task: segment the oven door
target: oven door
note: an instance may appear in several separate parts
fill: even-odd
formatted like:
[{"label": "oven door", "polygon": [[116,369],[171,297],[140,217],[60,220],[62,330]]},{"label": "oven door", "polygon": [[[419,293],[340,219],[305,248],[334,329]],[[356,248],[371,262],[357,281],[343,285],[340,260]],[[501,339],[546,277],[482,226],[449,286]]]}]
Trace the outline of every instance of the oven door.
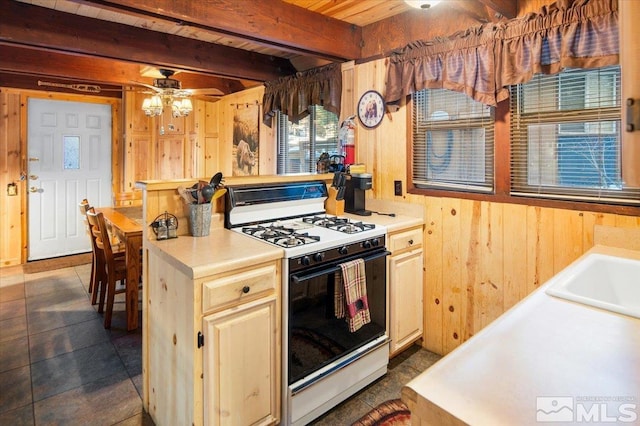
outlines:
[{"label": "oven door", "polygon": [[[386,258],[389,252],[382,248],[371,252],[350,257],[291,274],[289,278],[288,345],[288,385],[293,384],[321,368],[386,334]],[[350,332],[346,320],[336,318],[334,304],[335,274],[342,269],[339,264],[362,257],[365,262],[367,296],[371,321],[354,332]]]}]

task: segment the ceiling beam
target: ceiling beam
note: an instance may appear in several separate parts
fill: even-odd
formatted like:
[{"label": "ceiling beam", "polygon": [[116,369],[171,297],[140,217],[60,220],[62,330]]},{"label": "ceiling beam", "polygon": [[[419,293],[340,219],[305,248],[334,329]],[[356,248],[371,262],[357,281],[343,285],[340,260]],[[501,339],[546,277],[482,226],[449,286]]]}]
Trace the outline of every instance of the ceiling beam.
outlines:
[{"label": "ceiling beam", "polygon": [[182,0],[72,0],[79,3],[89,4],[99,7],[108,7],[161,20],[167,20],[183,25],[191,26],[297,54],[317,56],[334,61],[360,59],[361,28],[357,26],[278,0],[243,1],[233,0],[200,1]]},{"label": "ceiling beam", "polygon": [[[392,51],[403,47],[416,40],[431,40],[437,37],[445,37],[462,30],[480,25],[476,17],[469,13],[451,13],[451,9],[439,6],[424,10],[411,10],[374,23],[363,27],[363,37],[364,41],[363,52],[363,58],[379,57],[387,55]],[[465,2],[469,0],[461,0]]]},{"label": "ceiling beam", "polygon": [[[137,83],[152,84],[153,78],[142,77],[140,65],[127,62],[116,61],[103,58],[92,58],[36,49],[4,45],[0,44],[0,71],[27,74],[40,78],[54,77],[71,82],[76,82],[130,86]],[[245,88],[240,81],[207,75],[184,72],[174,77],[180,81],[184,89],[208,89],[215,88],[226,94],[237,92]],[[0,79],[0,86],[7,86],[6,82]]]},{"label": "ceiling beam", "polygon": [[21,45],[62,52],[150,65],[160,67],[205,73],[211,75],[264,82],[295,73],[295,69],[288,60],[243,50],[120,24],[56,11],[10,0],[0,0],[0,7],[3,12],[2,24],[0,28],[0,43],[12,45]]},{"label": "ceiling beam", "polygon": [[517,1],[509,0],[478,0],[478,1],[491,9],[502,16],[496,16],[496,18],[503,17],[507,19],[514,19],[517,15]]}]

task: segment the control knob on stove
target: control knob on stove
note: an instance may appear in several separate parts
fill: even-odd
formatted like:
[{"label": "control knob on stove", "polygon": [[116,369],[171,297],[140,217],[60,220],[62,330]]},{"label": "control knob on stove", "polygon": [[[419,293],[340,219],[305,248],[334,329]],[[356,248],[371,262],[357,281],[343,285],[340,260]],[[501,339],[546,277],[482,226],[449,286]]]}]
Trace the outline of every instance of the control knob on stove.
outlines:
[{"label": "control knob on stove", "polygon": [[309,266],[311,264],[311,260],[310,260],[309,256],[303,256],[301,259],[301,264],[305,266]]},{"label": "control knob on stove", "polygon": [[380,242],[378,238],[375,238],[371,240],[371,242],[374,247],[378,247]]},{"label": "control knob on stove", "polygon": [[323,261],[325,256],[324,252],[318,252],[313,255],[313,260],[317,262],[319,262]]},{"label": "control knob on stove", "polygon": [[338,249],[338,253],[341,255],[345,255],[348,254],[348,248],[347,246],[343,246]]},{"label": "control knob on stove", "polygon": [[367,249],[371,248],[371,241],[367,240],[365,240],[362,245],[363,245],[363,248]]}]

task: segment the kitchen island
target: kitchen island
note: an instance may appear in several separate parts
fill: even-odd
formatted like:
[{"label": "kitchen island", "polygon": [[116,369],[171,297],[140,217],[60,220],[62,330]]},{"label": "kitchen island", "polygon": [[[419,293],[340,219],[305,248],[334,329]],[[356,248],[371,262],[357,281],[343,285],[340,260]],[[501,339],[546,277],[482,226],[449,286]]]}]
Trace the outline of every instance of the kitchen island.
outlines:
[{"label": "kitchen island", "polygon": [[[596,422],[620,420],[635,423],[640,412],[640,319],[594,308],[547,295],[543,285],[484,329],[409,383],[402,391],[402,399],[411,408],[413,425],[437,424],[442,425],[532,425],[544,421],[581,417]],[[640,260],[640,251],[600,246],[596,246],[585,254],[598,253]]]},{"label": "kitchen island", "polygon": [[226,229],[212,229],[209,236],[197,237],[182,235],[176,239],[144,241],[147,254],[145,261],[143,369],[145,407],[157,425],[184,425],[220,424],[231,419],[239,424],[277,424],[280,417],[280,294],[282,250]]}]

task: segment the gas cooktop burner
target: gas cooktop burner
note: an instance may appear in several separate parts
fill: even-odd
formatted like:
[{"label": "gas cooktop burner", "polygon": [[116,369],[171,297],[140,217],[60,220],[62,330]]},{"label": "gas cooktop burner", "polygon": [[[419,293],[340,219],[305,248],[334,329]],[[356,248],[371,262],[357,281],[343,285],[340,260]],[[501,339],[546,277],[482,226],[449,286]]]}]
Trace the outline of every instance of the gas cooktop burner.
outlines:
[{"label": "gas cooktop burner", "polygon": [[345,233],[352,234],[375,228],[374,224],[359,222],[354,222],[347,218],[343,218],[332,216],[314,216],[303,218],[303,221],[314,225],[323,227]]},{"label": "gas cooktop burner", "polygon": [[294,233],[284,237],[278,237],[272,240],[267,239],[277,245],[284,247],[293,247],[319,241],[321,237],[317,236],[311,236],[307,234],[302,234]]},{"label": "gas cooktop burner", "polygon": [[320,240],[319,236],[308,235],[307,233],[297,233],[294,226],[289,226],[277,223],[265,226],[259,225],[248,226],[242,228],[242,232],[283,247],[293,247],[305,244],[316,242]]}]

